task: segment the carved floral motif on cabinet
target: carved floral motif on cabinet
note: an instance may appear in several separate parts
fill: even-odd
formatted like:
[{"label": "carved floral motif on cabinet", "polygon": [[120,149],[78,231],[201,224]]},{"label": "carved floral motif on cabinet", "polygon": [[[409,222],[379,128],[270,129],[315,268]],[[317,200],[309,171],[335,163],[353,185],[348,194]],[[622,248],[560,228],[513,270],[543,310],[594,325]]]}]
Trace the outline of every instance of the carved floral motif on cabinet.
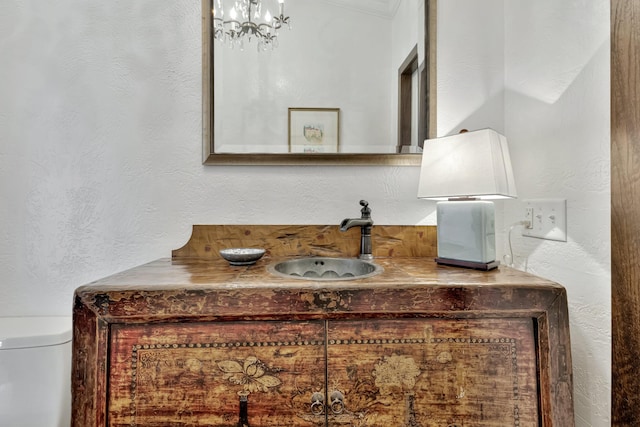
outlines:
[{"label": "carved floral motif on cabinet", "polygon": [[[246,322],[114,326],[112,333],[109,415],[110,426],[158,426],[162,425],[229,426],[238,422],[239,395],[248,395],[249,421],[253,426],[369,426],[390,425],[408,427],[481,425],[488,426],[538,426],[535,346],[533,340],[533,322],[529,319],[493,319],[456,321],[437,319],[386,319],[373,322],[365,320]],[[321,396],[321,406],[313,405],[314,394]]]},{"label": "carved floral motif on cabinet", "polygon": [[[300,421],[301,416],[309,412],[312,392],[321,391],[325,376],[324,325],[322,321],[301,322],[239,322],[200,324],[173,324],[114,327],[111,355],[111,382],[109,420],[111,426],[157,426],[164,425],[213,426],[235,426],[238,420],[239,406],[239,394],[248,394],[250,423],[256,426],[285,426]],[[324,425],[324,416],[309,417],[303,425]]]}]

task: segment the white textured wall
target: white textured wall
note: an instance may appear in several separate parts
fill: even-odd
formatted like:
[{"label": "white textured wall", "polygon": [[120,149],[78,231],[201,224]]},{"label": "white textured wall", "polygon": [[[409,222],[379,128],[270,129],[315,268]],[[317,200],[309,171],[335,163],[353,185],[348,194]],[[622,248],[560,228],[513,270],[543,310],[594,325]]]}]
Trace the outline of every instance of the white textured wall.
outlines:
[{"label": "white textured wall", "polygon": [[73,289],[87,282],[170,254],[171,250],[186,243],[193,223],[337,224],[347,216],[359,215],[359,199],[370,201],[375,222],[393,224],[432,223],[433,204],[415,199],[419,169],[379,167],[214,167],[201,165],[201,53],[200,2],[181,0],[169,2],[150,0],[95,2],[64,0],[55,3],[7,0],[0,2],[0,224],[0,315],[70,313]]},{"label": "white textured wall", "polygon": [[437,83],[438,89],[438,132],[440,136],[458,133],[462,129],[475,130],[489,127],[504,133],[504,15],[503,0],[440,0],[437,5],[438,11]]},{"label": "white textured wall", "polygon": [[[568,243],[520,237],[520,229],[515,229],[513,243],[517,265],[521,268],[563,284],[567,289],[569,300],[575,392],[576,426],[610,426],[611,349],[610,336],[610,220],[609,155],[610,149],[609,0],[560,1],[556,0],[507,0],[506,7],[505,56],[506,68],[505,122],[520,199],[545,198],[567,198]],[[506,203],[505,224],[521,221],[522,202]]]},{"label": "white textured wall", "polygon": [[[433,224],[433,203],[416,200],[418,169],[414,167],[206,167],[201,165],[201,78],[200,1],[115,0],[107,2],[3,0],[0,4],[0,280],[0,315],[69,314],[73,289],[92,280],[164,256],[187,241],[193,223],[330,224],[359,213],[358,199],[370,200],[375,222],[382,224]],[[474,15],[502,20],[501,3],[493,0],[477,11],[477,0],[448,0],[440,2],[439,17],[454,16],[454,23],[439,26],[438,94],[440,135],[456,131],[458,126],[503,128],[510,140],[520,197],[565,197],[569,204],[569,243],[557,243],[519,239],[514,242],[518,265],[529,270],[567,285],[570,300],[578,426],[608,426],[610,353],[609,239],[608,6],[607,1],[508,0],[503,24],[487,32],[477,31],[473,37],[449,38],[445,36],[454,26],[477,25]],[[504,223],[520,220],[518,201],[504,203]],[[506,46],[506,51],[477,42],[481,34]],[[550,91],[536,88],[552,81]],[[471,60],[487,61],[479,68]],[[486,14],[498,4],[496,15]],[[502,59],[506,68],[494,67]],[[507,90],[498,83],[506,78]],[[494,31],[506,33],[501,40]]]}]

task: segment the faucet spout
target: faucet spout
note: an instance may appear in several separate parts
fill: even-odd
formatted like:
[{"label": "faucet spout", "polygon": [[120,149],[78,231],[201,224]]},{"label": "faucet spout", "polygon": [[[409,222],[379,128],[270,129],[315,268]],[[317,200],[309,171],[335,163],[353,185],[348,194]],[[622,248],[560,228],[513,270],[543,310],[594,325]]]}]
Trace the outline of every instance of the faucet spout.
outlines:
[{"label": "faucet spout", "polygon": [[369,218],[370,219],[352,218],[354,219],[347,218],[342,221],[340,225],[340,231],[346,231],[351,228],[359,226],[360,227],[370,227],[373,225],[373,221]]},{"label": "faucet spout", "polygon": [[368,260],[373,259],[372,251],[371,232],[373,224],[373,221],[370,214],[371,210],[368,206],[368,202],[362,199],[359,204],[364,207],[361,210],[361,218],[345,218],[340,224],[340,231],[344,232],[354,227],[361,227],[361,241],[359,258]]}]

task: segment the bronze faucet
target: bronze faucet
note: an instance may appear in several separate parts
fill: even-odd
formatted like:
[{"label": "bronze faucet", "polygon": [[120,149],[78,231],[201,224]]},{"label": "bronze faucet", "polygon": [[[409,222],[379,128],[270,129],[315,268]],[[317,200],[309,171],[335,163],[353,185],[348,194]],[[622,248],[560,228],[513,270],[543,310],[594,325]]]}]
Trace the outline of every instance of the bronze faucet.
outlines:
[{"label": "bronze faucet", "polygon": [[340,225],[340,231],[346,231],[351,228],[357,226],[361,227],[361,241],[359,258],[365,260],[369,260],[373,259],[372,250],[371,229],[372,231],[373,221],[371,218],[371,210],[368,206],[368,202],[364,200],[360,200],[360,205],[364,207],[361,210],[361,218],[354,218],[352,219],[348,218],[343,220]]}]

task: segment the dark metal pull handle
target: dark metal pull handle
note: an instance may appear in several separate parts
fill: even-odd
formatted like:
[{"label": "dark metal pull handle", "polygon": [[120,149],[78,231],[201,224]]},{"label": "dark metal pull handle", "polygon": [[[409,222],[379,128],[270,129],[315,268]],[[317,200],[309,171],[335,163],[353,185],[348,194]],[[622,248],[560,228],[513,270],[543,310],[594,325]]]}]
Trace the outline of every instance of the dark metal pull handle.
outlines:
[{"label": "dark metal pull handle", "polygon": [[314,392],[311,398],[311,411],[313,415],[322,415],[324,412],[324,396],[323,394],[319,392]]},{"label": "dark metal pull handle", "polygon": [[243,391],[238,393],[239,397],[239,419],[236,427],[249,427],[248,414],[248,398],[249,392]]},{"label": "dark metal pull handle", "polygon": [[337,415],[341,414],[344,410],[344,395],[339,391],[335,391],[331,394],[330,399],[330,408],[333,414]]}]

